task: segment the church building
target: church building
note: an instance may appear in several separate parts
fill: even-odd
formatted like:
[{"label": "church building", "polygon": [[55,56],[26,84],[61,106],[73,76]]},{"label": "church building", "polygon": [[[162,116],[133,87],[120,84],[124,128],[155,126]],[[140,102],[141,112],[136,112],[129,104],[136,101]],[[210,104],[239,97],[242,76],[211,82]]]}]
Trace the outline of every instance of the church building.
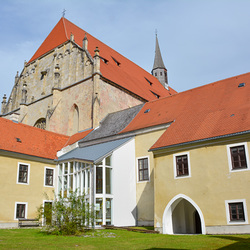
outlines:
[{"label": "church building", "polygon": [[20,74],[18,71],[15,77],[14,86],[8,99],[4,95],[2,103],[1,116],[8,119],[44,129],[61,134],[70,135],[86,129],[98,127],[99,123],[108,113],[126,109],[152,100],[171,95],[177,93],[172,88],[168,86],[167,77],[167,71],[163,63],[160,51],[157,36],[156,39],[156,51],[154,65],[152,75],[91,35],[66,19],[62,17],[35,53],[29,61],[25,63],[24,67]]}]

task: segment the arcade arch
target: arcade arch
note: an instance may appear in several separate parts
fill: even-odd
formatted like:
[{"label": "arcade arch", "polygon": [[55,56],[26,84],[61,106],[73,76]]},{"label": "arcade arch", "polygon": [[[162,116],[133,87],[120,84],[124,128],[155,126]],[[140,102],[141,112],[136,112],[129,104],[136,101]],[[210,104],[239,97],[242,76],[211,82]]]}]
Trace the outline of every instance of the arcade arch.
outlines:
[{"label": "arcade arch", "polygon": [[165,209],[163,215],[163,233],[166,234],[205,234],[205,223],[203,215],[200,209],[196,203],[192,199],[187,196],[183,194],[179,194],[172,199],[168,204]]}]

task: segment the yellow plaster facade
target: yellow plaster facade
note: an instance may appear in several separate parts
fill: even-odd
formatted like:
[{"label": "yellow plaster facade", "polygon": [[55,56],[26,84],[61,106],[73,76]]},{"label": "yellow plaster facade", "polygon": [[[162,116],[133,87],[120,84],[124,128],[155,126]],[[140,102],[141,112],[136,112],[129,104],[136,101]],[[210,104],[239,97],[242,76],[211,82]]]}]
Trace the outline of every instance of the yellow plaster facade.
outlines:
[{"label": "yellow plaster facade", "polygon": [[[155,172],[154,176],[155,188],[155,228],[166,233],[175,233],[174,224],[173,210],[178,207],[178,202],[184,200],[194,208],[193,212],[198,210],[201,219],[202,233],[232,233],[236,232],[235,228],[238,227],[238,232],[250,232],[248,217],[250,213],[250,201],[249,197],[250,181],[249,155],[250,143],[249,136],[236,136],[230,138],[211,141],[206,143],[192,144],[174,149],[172,148],[155,152]],[[244,144],[249,168],[240,170],[232,170],[231,164],[231,160],[228,149],[231,145],[240,145]],[[229,212],[227,211],[228,201],[243,201],[245,208],[245,223],[235,223],[228,222]],[[189,176],[176,177],[175,168],[175,154],[179,155],[183,155],[187,154],[189,159]],[[190,226],[189,231],[196,230]],[[175,197],[180,199],[176,203]],[[184,206],[184,210],[188,211],[188,208]],[[190,214],[185,216],[195,216]],[[182,233],[185,233],[185,229],[183,229]],[[170,209],[172,215],[170,216]]]},{"label": "yellow plaster facade", "polygon": [[[15,218],[16,216],[16,204],[26,204],[25,210],[26,212],[25,218],[29,219],[33,219],[37,217],[37,208],[46,200],[53,200],[54,198],[55,177],[55,171],[56,165],[51,161],[42,160],[41,158],[30,157],[18,154],[8,153],[0,153],[0,165],[1,171],[0,180],[1,186],[0,213],[0,228],[13,227],[17,227],[19,221]],[[20,162],[21,164],[29,165],[28,176],[28,184],[18,183],[18,171]],[[45,186],[45,168],[54,169],[54,177],[53,186]],[[47,197],[45,196],[45,192],[49,196]]]},{"label": "yellow plaster facade", "polygon": [[[156,141],[163,133],[166,129],[162,129],[157,131],[145,133],[138,135],[136,135],[135,140],[135,144],[136,166],[136,178],[137,176],[136,190],[137,215],[138,226],[153,226],[154,224],[154,166],[154,162],[153,153],[147,151]],[[138,159],[142,159],[144,158],[148,158],[149,172],[149,181],[139,181],[138,172]]]}]

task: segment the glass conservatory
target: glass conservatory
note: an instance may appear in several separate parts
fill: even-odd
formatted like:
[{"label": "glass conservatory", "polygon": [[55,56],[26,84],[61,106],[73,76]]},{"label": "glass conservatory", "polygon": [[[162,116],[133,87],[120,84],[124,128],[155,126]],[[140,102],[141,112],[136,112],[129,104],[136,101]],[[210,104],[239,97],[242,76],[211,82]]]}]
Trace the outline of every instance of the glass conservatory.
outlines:
[{"label": "glass conservatory", "polygon": [[85,195],[86,202],[95,207],[96,217],[95,221],[96,225],[112,225],[112,205],[113,201],[112,186],[112,168],[111,161],[112,157],[108,156],[101,161],[96,164],[91,163],[78,160],[79,161],[68,161],[58,164],[58,176],[57,193],[64,197],[68,196],[71,191],[75,192],[79,195]]}]

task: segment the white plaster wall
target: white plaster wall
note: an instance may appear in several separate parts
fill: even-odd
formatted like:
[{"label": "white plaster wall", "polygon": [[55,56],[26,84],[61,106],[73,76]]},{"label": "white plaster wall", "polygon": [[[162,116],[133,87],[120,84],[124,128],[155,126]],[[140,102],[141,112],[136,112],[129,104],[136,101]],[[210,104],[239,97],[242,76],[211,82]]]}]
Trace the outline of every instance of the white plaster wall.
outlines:
[{"label": "white plaster wall", "polygon": [[136,187],[135,164],[135,141],[136,140],[132,139],[115,151],[112,156],[113,176],[113,196],[114,194],[113,203],[113,224],[116,226],[136,226]]}]

